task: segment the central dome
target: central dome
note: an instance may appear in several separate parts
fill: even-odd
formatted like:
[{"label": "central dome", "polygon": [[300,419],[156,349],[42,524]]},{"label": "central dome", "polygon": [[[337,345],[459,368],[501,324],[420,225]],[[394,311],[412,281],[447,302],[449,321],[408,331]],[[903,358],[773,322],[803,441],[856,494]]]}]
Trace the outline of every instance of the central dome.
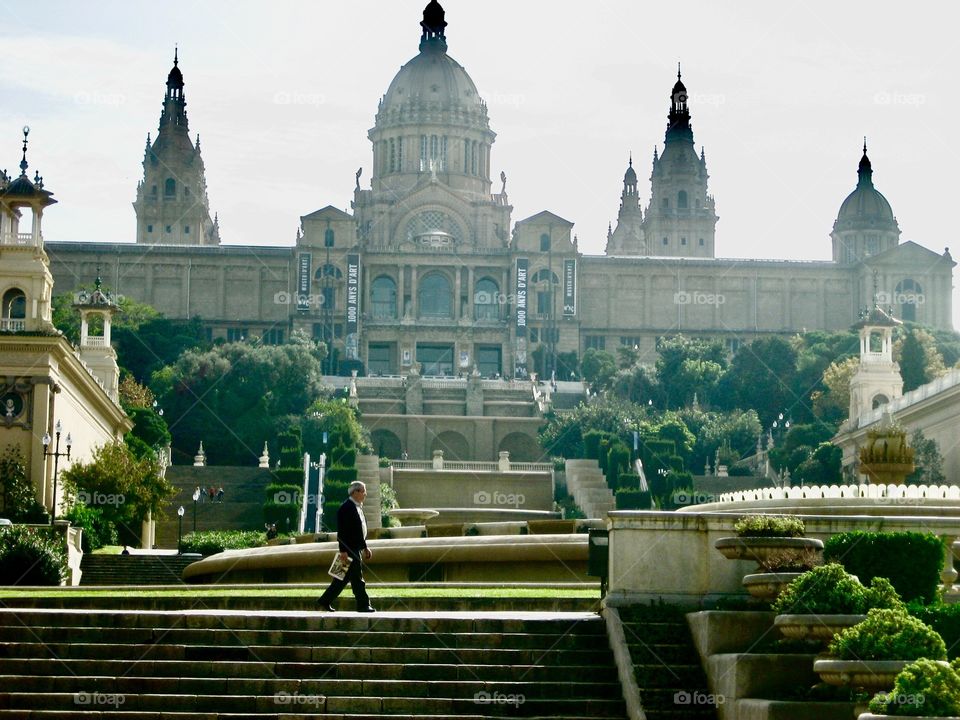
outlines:
[{"label": "central dome", "polygon": [[408,105],[448,110],[453,110],[459,107],[475,109],[482,104],[476,86],[464,68],[439,47],[428,47],[402,67],[391,83],[383,99],[380,112],[387,112]]},{"label": "central dome", "polygon": [[874,187],[872,179],[872,167],[864,146],[864,152],[858,167],[858,184],[854,191],[849,194],[842,204],[834,226],[835,230],[878,229],[900,231],[889,201]]}]

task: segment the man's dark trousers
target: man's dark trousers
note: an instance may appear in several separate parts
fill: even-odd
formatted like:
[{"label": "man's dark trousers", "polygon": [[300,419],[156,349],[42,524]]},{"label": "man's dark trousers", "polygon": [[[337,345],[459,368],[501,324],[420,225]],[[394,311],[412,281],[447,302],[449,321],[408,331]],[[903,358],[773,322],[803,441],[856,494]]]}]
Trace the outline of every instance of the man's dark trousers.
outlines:
[{"label": "man's dark trousers", "polygon": [[320,598],[319,603],[323,605],[330,605],[337,598],[348,583],[350,584],[356,601],[357,610],[366,610],[371,604],[365,588],[365,582],[362,575],[362,560],[359,554],[348,552],[352,560],[343,580],[333,578],[330,585]]}]

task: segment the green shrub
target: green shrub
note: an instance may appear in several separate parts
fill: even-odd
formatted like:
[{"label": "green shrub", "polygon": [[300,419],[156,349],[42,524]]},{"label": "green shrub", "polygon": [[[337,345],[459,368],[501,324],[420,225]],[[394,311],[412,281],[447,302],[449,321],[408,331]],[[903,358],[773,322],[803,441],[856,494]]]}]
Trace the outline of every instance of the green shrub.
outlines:
[{"label": "green shrub", "polygon": [[559,472],[565,471],[565,458],[559,457],[552,458],[553,467],[554,471]]},{"label": "green shrub", "polygon": [[120,542],[115,524],[105,517],[101,507],[89,507],[82,503],[77,502],[64,517],[74,526],[82,528],[81,545],[83,553],[90,553],[102,547],[109,545],[116,545]]},{"label": "green shrub", "polygon": [[182,538],[181,547],[183,552],[199,553],[205,556],[212,555],[230,549],[241,549],[261,546],[266,544],[265,533],[261,531],[203,531],[189,533]]},{"label": "green shrub", "polygon": [[628,447],[622,443],[618,441],[610,447],[607,455],[606,472],[607,484],[614,492],[619,486],[619,475],[628,471],[631,453]]},{"label": "green shrub", "polygon": [[922,658],[937,660],[946,660],[946,649],[943,639],[930,627],[919,620],[908,615],[904,609],[882,609],[876,608],[869,611],[866,619],[834,636],[829,646],[830,653],[844,660],[914,660]]},{"label": "green shrub", "polygon": [[37,529],[17,525],[0,527],[0,586],[26,585],[59,585],[66,580],[68,571],[67,552],[59,538],[51,535],[52,531],[45,529]]},{"label": "green shrub", "polygon": [[649,510],[652,506],[651,492],[630,488],[622,488],[616,491],[616,509],[621,510]]},{"label": "green shrub", "polygon": [[735,522],[734,529],[739,537],[803,537],[805,530],[803,520],[794,516],[789,516],[758,514],[742,516]]},{"label": "green shrub", "polygon": [[925,717],[953,717],[960,716],[960,674],[954,663],[949,667],[929,659],[919,659],[905,667],[897,677],[892,692],[880,692],[870,701],[869,708],[871,713],[894,716],[911,715]]},{"label": "green shrub", "polygon": [[904,611],[904,606],[890,584],[882,578],[876,578],[869,587],[863,586],[857,578],[847,573],[841,565],[832,562],[815,568],[804,573],[787,586],[774,603],[771,609],[780,614],[862,614],[873,608],[892,608]]},{"label": "green shrub", "polygon": [[640,488],[640,476],[634,473],[626,472],[628,473],[621,473],[618,478],[618,491],[626,489],[637,490]]},{"label": "green shrub", "polygon": [[610,436],[609,434],[601,431],[591,430],[583,435],[584,454],[586,459],[591,459],[600,460],[600,442]]},{"label": "green shrub", "polygon": [[283,533],[292,532],[297,529],[299,525],[300,505],[287,503],[266,502],[263,506],[263,520],[265,524],[276,524],[279,533]]},{"label": "green shrub", "polygon": [[295,504],[299,502],[302,492],[302,484],[270,483],[265,490],[265,496],[266,502],[285,504]]},{"label": "green shrub", "polygon": [[825,543],[824,556],[827,562],[839,562],[850,572],[858,576],[865,583],[877,576],[887,577],[906,602],[918,598],[929,604],[937,598],[944,558],[943,541],[931,533],[902,532],[898,533],[879,533],[858,531],[835,535]]},{"label": "green shrub", "polygon": [[387,457],[379,457],[378,462],[378,467],[383,468],[392,467],[392,460]]},{"label": "green shrub", "polygon": [[915,599],[906,606],[910,615],[922,621],[936,630],[944,640],[948,650],[948,656],[952,659],[960,656],[960,605],[938,603],[926,605]]},{"label": "green shrub", "polygon": [[325,485],[327,482],[348,485],[357,479],[358,475],[358,470],[354,467],[346,467],[334,466],[327,470],[325,478]]}]

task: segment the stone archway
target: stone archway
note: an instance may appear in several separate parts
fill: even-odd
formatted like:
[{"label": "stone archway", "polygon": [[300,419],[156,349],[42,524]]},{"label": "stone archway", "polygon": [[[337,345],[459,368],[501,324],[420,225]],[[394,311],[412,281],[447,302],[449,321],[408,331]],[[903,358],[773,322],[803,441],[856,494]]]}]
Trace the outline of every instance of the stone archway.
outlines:
[{"label": "stone archway", "polygon": [[509,457],[512,462],[537,462],[542,460],[545,454],[536,439],[525,433],[519,432],[512,432],[505,436],[500,442],[498,448],[498,452],[509,451]]},{"label": "stone archway", "polygon": [[371,431],[371,444],[374,451],[381,457],[396,459],[401,457],[403,450],[402,443],[399,437],[393,431],[381,428]]},{"label": "stone archway", "polygon": [[462,434],[450,430],[441,432],[434,437],[431,446],[431,457],[434,450],[442,450],[443,454],[444,460],[468,460],[471,456],[470,444]]}]

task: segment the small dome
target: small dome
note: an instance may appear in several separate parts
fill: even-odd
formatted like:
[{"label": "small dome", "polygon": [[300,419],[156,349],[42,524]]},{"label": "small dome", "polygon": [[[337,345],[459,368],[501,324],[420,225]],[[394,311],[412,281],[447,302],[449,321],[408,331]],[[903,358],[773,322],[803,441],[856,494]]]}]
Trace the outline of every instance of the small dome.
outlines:
[{"label": "small dome", "polygon": [[184,86],[184,78],[178,66],[178,50],[175,49],[174,65],[168,75],[167,84],[168,88],[175,88],[182,89]]},{"label": "small dome", "polygon": [[867,229],[891,230],[900,233],[890,202],[874,187],[872,179],[872,167],[865,148],[858,167],[858,184],[855,190],[849,194],[842,204],[834,226],[834,230]]},{"label": "small dome", "polygon": [[624,177],[624,183],[630,185],[635,185],[637,182],[637,175],[635,171],[632,166],[632,157],[631,159]]}]

